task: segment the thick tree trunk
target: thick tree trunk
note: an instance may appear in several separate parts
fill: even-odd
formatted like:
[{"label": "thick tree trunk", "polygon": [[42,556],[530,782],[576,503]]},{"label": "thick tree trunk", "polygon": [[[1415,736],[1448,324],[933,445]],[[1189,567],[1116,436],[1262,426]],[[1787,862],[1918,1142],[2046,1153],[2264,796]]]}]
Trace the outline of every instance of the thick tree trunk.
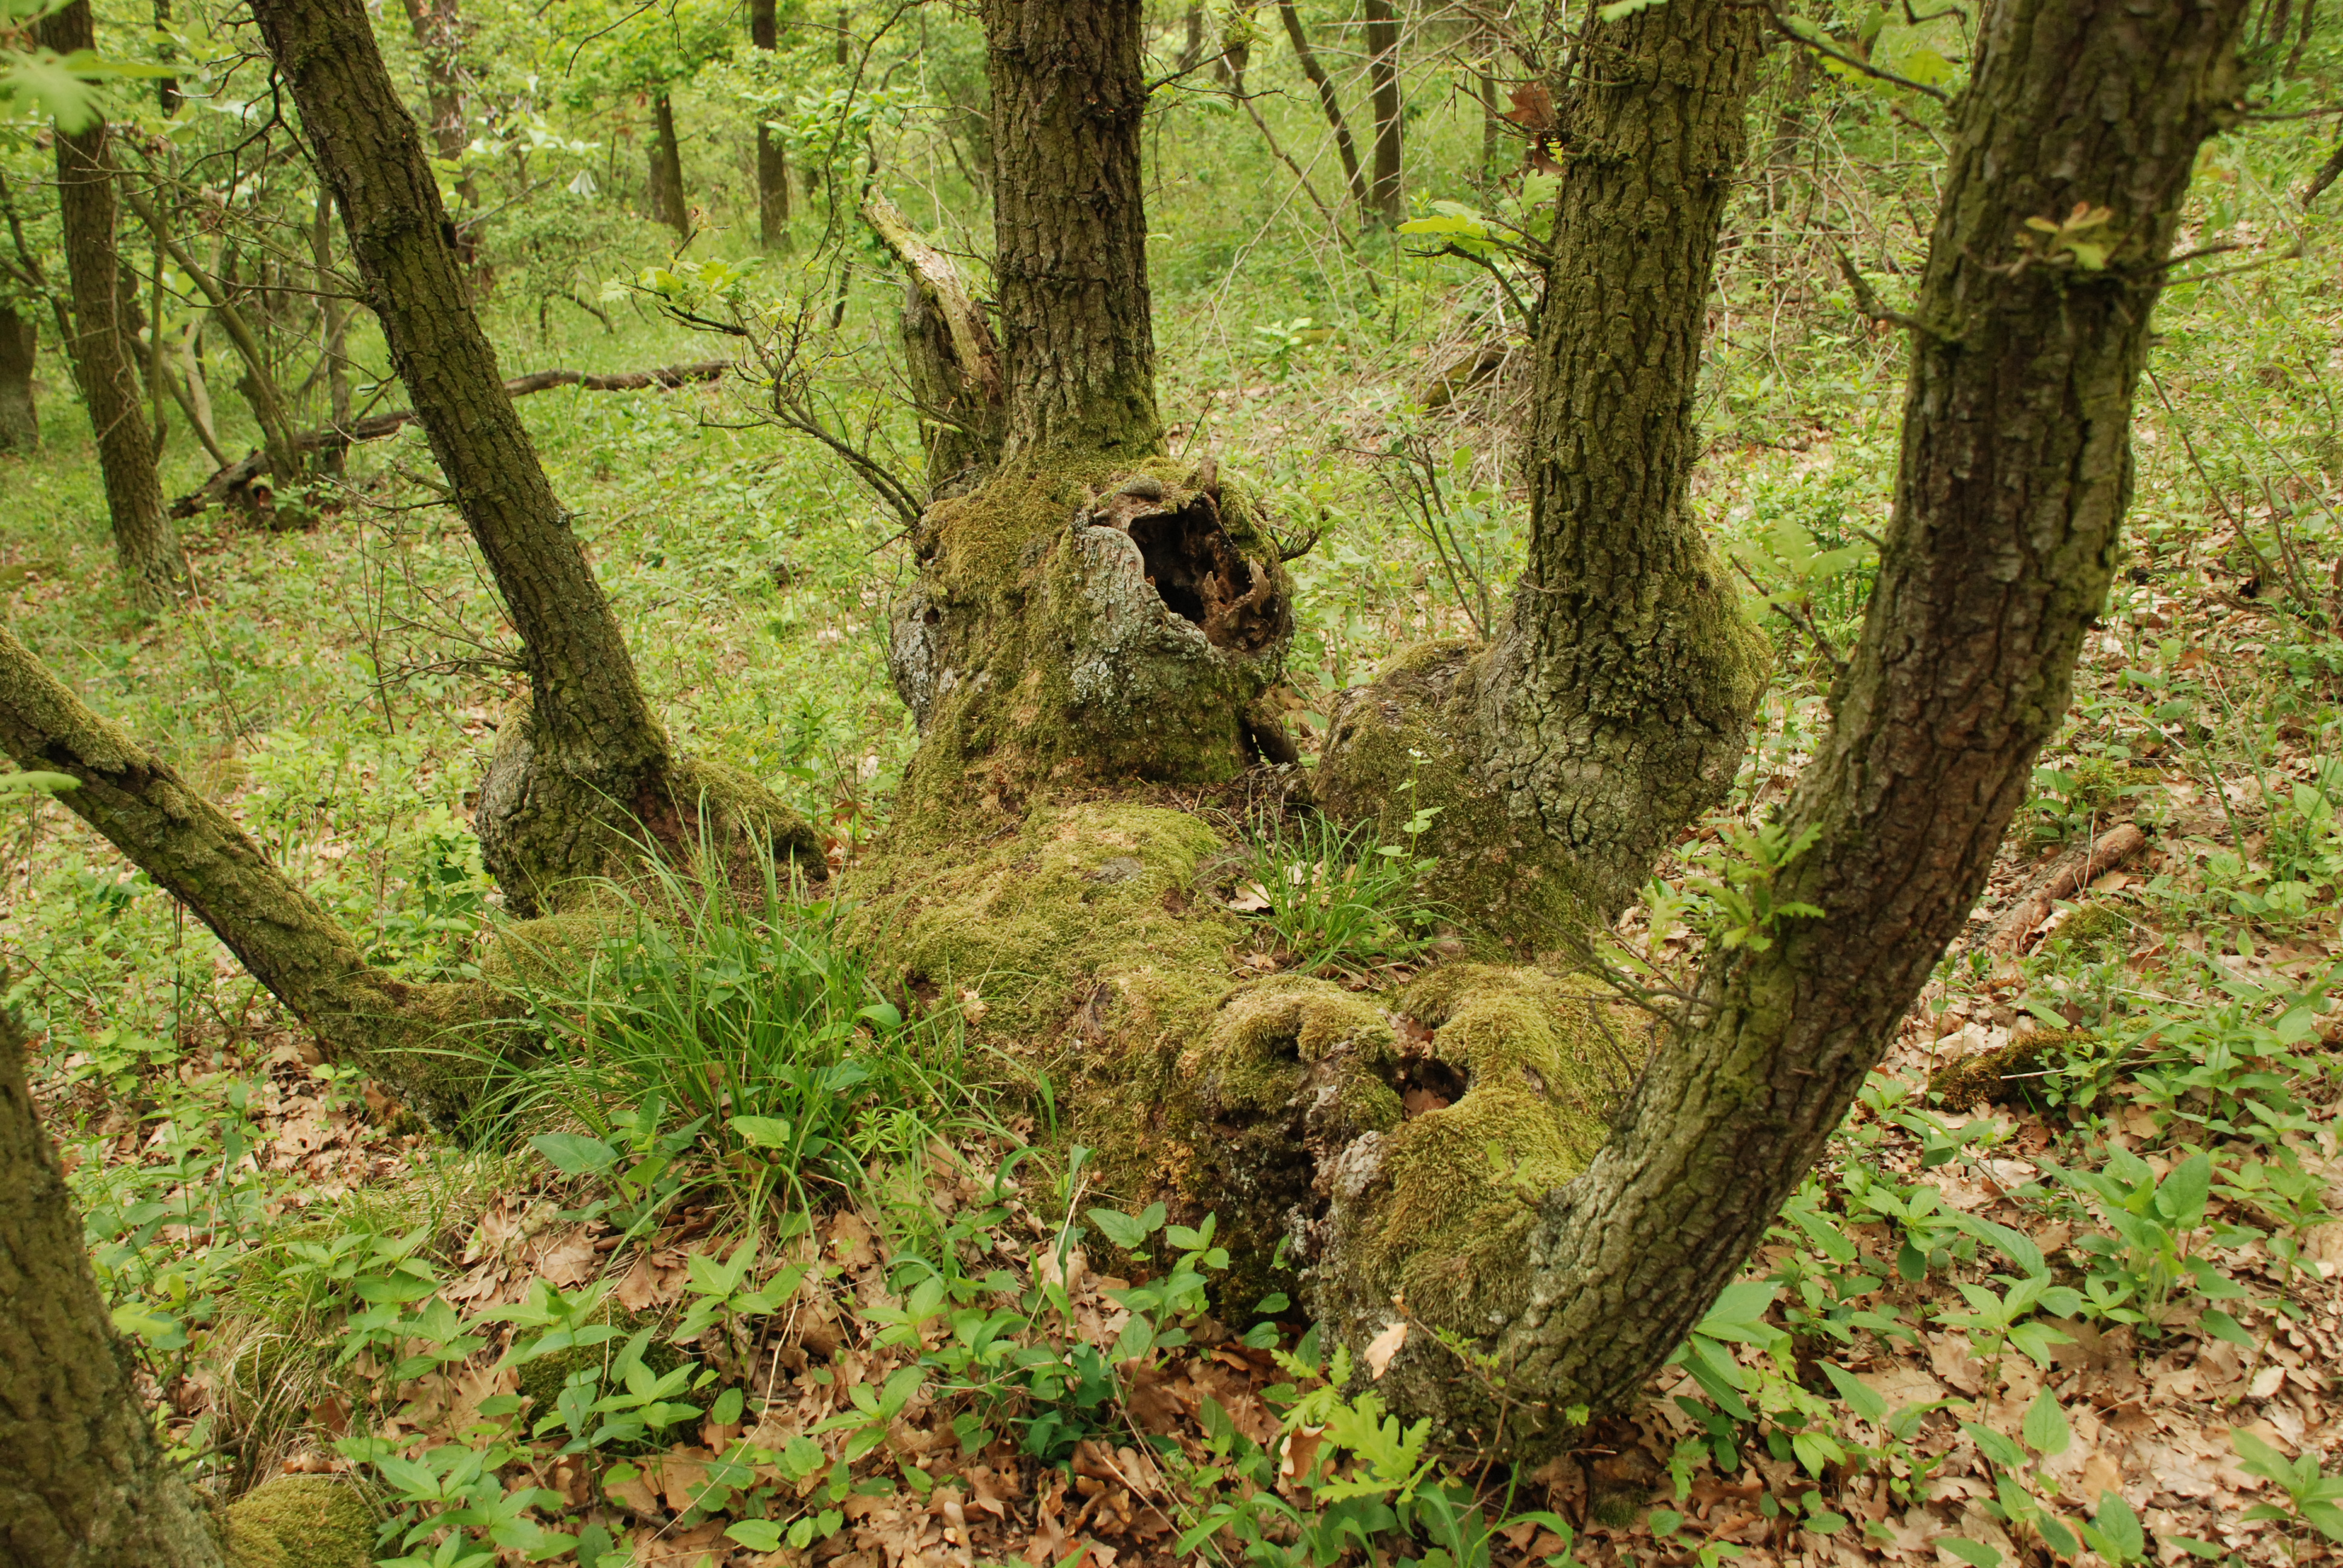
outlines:
[{"label": "thick tree trunk", "polygon": [[1723,0],[1672,0],[1617,24],[1589,21],[1572,80],[1556,92],[1566,159],[1540,319],[1527,462],[1532,509],[1529,557],[1503,625],[1485,649],[1457,642],[1420,650],[1341,708],[1318,779],[1322,799],[1346,818],[1403,818],[1423,805],[1443,808],[1425,846],[1442,857],[1443,892],[1463,916],[1521,950],[1548,950],[1612,919],[1635,897],[1671,838],[1729,789],[1764,679],[1765,654],[1687,505],[1698,448],[1693,417],[1714,259],[1725,202],[1744,154],[1745,106],[1762,49],[1761,14]]},{"label": "thick tree trunk", "polygon": [[686,857],[698,846],[703,812],[728,855],[755,843],[793,855],[816,880],[827,874],[812,831],[764,788],[726,769],[679,761],[642,692],[619,626],[535,453],[463,285],[438,192],[414,124],[399,102],[358,0],[258,0],[254,12],[291,91],[347,226],[353,256],[414,407],[520,637],[531,689],[528,709],[504,723],[475,819],[486,859],[515,910],[529,913],[568,883],[635,862],[643,833]]},{"label": "thick tree trunk", "polygon": [[1330,127],[1352,196],[1363,215],[1373,212],[1373,202],[1337,90],[1311,45],[1294,0],[1280,0],[1278,10],[1285,30],[1307,79],[1312,84]]},{"label": "thick tree trunk", "polygon": [[39,446],[39,430],[35,380],[37,365],[37,323],[31,316],[20,313],[14,304],[0,305],[0,451],[28,453]]},{"label": "thick tree trunk", "polygon": [[55,1151],[27,1090],[25,1040],[9,1014],[0,1010],[0,1568],[223,1568],[226,1560],[199,1503],[161,1454],[93,1276],[76,1213]]},{"label": "thick tree trunk", "polygon": [[289,1568],[364,1568],[373,1561],[374,1513],[357,1488],[323,1477],[286,1478],[263,1487],[215,1520],[162,1452],[88,1262],[83,1224],[26,1084],[25,1041],[12,1017],[0,1010],[0,1568],[219,1568],[262,1562]]},{"label": "thick tree trunk", "polygon": [[654,135],[649,149],[648,196],[649,216],[683,234],[689,231],[689,217],[686,201],[679,141],[669,95],[663,92],[652,95]]},{"label": "thick tree trunk", "polygon": [[1405,216],[1402,173],[1403,126],[1400,69],[1401,27],[1393,0],[1364,0],[1365,31],[1375,132],[1369,206],[1374,220],[1394,227]]},{"label": "thick tree trunk", "polygon": [[[128,336],[120,318],[120,269],[115,237],[115,183],[105,122],[99,117],[77,132],[55,131],[60,212],[74,301],[74,331],[66,347],[74,358],[97,446],[117,554],[134,603],[143,609],[159,609],[176,601],[187,587],[187,568],[176,532],[163,512],[151,431],[140,404],[140,389]],[[36,35],[44,45],[63,54],[96,46],[89,0],[77,1],[39,20]]]},{"label": "thick tree trunk", "polygon": [[[760,114],[757,131],[757,165],[760,242],[766,250],[779,250],[788,247],[791,199],[786,147]],[[769,53],[777,51],[779,39],[776,0],[749,0],[749,25],[752,47]]]},{"label": "thick tree trunk", "polygon": [[435,1036],[451,1023],[482,1013],[468,988],[408,985],[372,970],[345,930],[301,890],[290,883],[231,818],[185,784],[169,766],[74,697],[11,633],[0,628],[0,749],[25,769],[59,772],[81,781],[59,799],[204,921],[337,1059],[362,1068],[434,1116],[449,1119],[468,1103],[469,1090],[458,1059]]},{"label": "thick tree trunk", "polygon": [[1140,136],[1147,95],[1139,67],[1142,8],[1138,0],[984,0],[996,166],[996,280],[1009,397],[1009,452],[1078,451],[1140,458],[1160,449]]},{"label": "thick tree trunk", "polygon": [[[1578,1179],[1544,1193],[1510,1264],[1518,1285],[1505,1309],[1441,1325],[1470,1335],[1505,1369],[1516,1432],[1551,1442],[1570,1407],[1626,1401],[1735,1274],[1842,1118],[1979,893],[2038,750],[2066,711],[2074,660],[2110,582],[2132,481],[2129,423],[2153,308],[2199,145],[2236,110],[2245,0],[2005,0],[1986,12],[1917,307],[1894,518],[1858,650],[1833,695],[1834,727],[1782,813],[1787,837],[1812,844],[1775,876],[1774,897],[1825,911],[1779,921],[1771,946],[1712,950],[1690,1010],[1645,1070],[1607,1143]],[[1353,1157],[1317,1267],[1322,1311],[1355,1343],[1379,1332],[1423,1258],[1378,1271],[1345,1268],[1390,1208],[1390,1150]],[[1472,1423],[1453,1353],[1413,1333],[1380,1388],[1396,1404]],[[2064,242],[2028,225],[2105,211]]]}]

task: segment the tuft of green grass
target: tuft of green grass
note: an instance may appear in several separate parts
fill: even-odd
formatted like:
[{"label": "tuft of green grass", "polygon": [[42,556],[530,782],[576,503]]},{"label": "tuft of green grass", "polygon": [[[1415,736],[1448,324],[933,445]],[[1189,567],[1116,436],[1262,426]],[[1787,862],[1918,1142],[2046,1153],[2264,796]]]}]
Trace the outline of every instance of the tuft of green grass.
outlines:
[{"label": "tuft of green grass", "polygon": [[1443,911],[1423,890],[1437,859],[1417,853],[1416,844],[1430,815],[1419,812],[1402,845],[1376,844],[1369,826],[1347,829],[1314,812],[1293,819],[1257,819],[1249,826],[1245,846],[1249,863],[1232,906],[1259,918],[1302,971],[1360,973],[1419,956],[1438,935]]}]

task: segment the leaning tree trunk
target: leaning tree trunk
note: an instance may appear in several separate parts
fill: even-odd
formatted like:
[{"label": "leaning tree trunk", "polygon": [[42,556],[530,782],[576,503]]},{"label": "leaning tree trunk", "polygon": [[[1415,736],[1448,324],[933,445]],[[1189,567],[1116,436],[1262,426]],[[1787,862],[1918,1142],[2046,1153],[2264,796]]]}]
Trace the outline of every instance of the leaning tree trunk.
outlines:
[{"label": "leaning tree trunk", "polygon": [[1282,25],[1304,74],[1315,90],[1332,134],[1352,197],[1363,216],[1374,210],[1365,175],[1361,166],[1354,141],[1336,88],[1312,47],[1294,0],[1279,0],[1278,8]]},{"label": "leaning tree trunk", "polygon": [[438,1038],[451,1024],[483,1016],[483,1001],[467,987],[407,984],[372,969],[343,927],[271,863],[265,853],[219,807],[187,788],[171,767],[77,699],[5,628],[0,628],[0,749],[25,769],[58,772],[79,781],[61,800],[197,916],[293,1013],[312,1029],[337,1060],[362,1069],[437,1119],[451,1122],[468,1104],[473,1083],[457,1043]]},{"label": "leaning tree trunk", "polygon": [[[1768,944],[1711,949],[1695,992],[1583,1175],[1523,1201],[1519,1243],[1483,1265],[1462,1310],[1427,1325],[1459,1332],[1505,1370],[1514,1431],[1536,1443],[1563,1434],[1570,1405],[1614,1406],[1632,1397],[1754,1251],[1780,1204],[1814,1164],[1982,890],[2006,826],[2026,795],[2034,758],[2066,710],[2080,642],[2106,600],[2133,480],[2129,421],[2156,301],[2199,145],[2235,114],[2243,75],[2236,52],[2248,0],[2005,0],[1986,12],[1910,337],[1912,360],[1894,516],[1857,652],[1833,695],[1834,727],[1781,814],[1786,838],[1808,846],[1774,877],[1774,900],[1824,911],[1779,920]],[[1355,1344],[1383,1331],[1400,1294],[1418,1314],[1456,1262],[1388,1228],[1408,1207],[1405,1129],[1376,1149],[1349,1151],[1313,1275],[1319,1309]],[[1398,1408],[1438,1414],[1460,1428],[1493,1417],[1455,1374],[1454,1352],[1413,1332],[1381,1387]]]},{"label": "leaning tree trunk", "polygon": [[39,446],[39,430],[35,380],[37,364],[37,324],[32,317],[19,312],[13,304],[0,305],[0,450],[28,454]]},{"label": "leaning tree trunk", "polygon": [[653,95],[654,136],[649,150],[648,200],[650,217],[682,233],[688,232],[689,221],[685,195],[679,148],[670,97],[666,92]]},{"label": "leaning tree trunk", "polygon": [[365,6],[357,0],[258,0],[254,8],[273,56],[287,81],[347,229],[352,254],[401,378],[522,641],[531,700],[503,725],[475,820],[487,862],[516,910],[529,913],[575,880],[635,862],[643,834],[687,856],[699,845],[703,812],[728,855],[760,838],[799,858],[816,879],[826,873],[812,831],[765,789],[729,770],[679,760],[641,689],[620,628],[501,380],[495,354],[468,299],[430,166],[375,45]]},{"label": "leaning tree trunk", "polygon": [[1687,488],[1699,449],[1694,415],[1709,290],[1722,216],[1744,153],[1745,107],[1762,51],[1761,13],[1726,0],[1672,0],[1616,24],[1589,21],[1571,80],[1556,93],[1565,163],[1539,323],[1527,460],[1532,510],[1528,558],[1503,622],[1487,647],[1448,641],[1412,651],[1339,707],[1317,783],[1329,809],[1393,830],[1419,808],[1441,809],[1423,847],[1441,857],[1443,896],[1488,938],[1530,952],[1567,945],[1590,924],[1605,924],[1635,898],[1665,845],[1730,787],[1764,679],[1764,649],[1692,516]]},{"label": "leaning tree trunk", "polygon": [[[760,243],[767,251],[787,248],[791,202],[786,146],[760,112],[757,130],[756,153]],[[749,0],[749,26],[752,48],[769,54],[778,49],[779,36],[776,0]]]},{"label": "leaning tree trunk", "polygon": [[27,1086],[26,1043],[11,1016],[0,1010],[0,1568],[226,1568],[237,1563],[279,1563],[288,1568],[361,1568],[373,1562],[374,1513],[357,1488],[322,1477],[288,1478],[270,1483],[229,1511],[220,1528],[162,1452],[89,1264],[82,1222]]},{"label": "leaning tree trunk", "polygon": [[[187,587],[188,572],[176,532],[164,514],[152,437],[141,404],[136,370],[120,314],[119,266],[115,236],[115,179],[103,117],[95,117],[85,128],[69,132],[60,123],[55,133],[60,211],[74,303],[73,335],[66,346],[75,361],[97,447],[119,562],[136,606],[157,610],[176,601]],[[63,55],[96,46],[89,0],[77,1],[39,20],[38,41]]]},{"label": "leaning tree trunk", "polygon": [[1364,0],[1365,34],[1369,55],[1369,72],[1375,131],[1369,207],[1374,220],[1394,227],[1404,218],[1402,166],[1403,127],[1400,73],[1401,25],[1392,0]]}]

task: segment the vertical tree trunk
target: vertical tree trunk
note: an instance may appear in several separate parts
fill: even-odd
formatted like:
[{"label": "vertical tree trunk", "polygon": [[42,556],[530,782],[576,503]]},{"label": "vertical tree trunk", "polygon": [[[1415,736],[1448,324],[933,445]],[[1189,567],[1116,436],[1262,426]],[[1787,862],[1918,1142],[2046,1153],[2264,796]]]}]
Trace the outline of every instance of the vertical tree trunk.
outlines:
[{"label": "vertical tree trunk", "polygon": [[35,381],[37,361],[37,322],[11,304],[0,305],[0,451],[29,453],[40,445]]},{"label": "vertical tree trunk", "polygon": [[1146,97],[1139,65],[1142,8],[1138,0],[984,0],[996,160],[996,280],[1009,393],[1009,454],[1060,447],[1139,457],[1160,449],[1162,433],[1156,403],[1140,136]]},{"label": "vertical tree trunk", "polygon": [[1487,648],[1455,644],[1428,653],[1342,708],[1317,776],[1322,799],[1347,818],[1399,818],[1423,805],[1443,808],[1425,847],[1442,857],[1443,892],[1477,925],[1523,950],[1547,950],[1612,919],[1635,897],[1671,838],[1730,788],[1765,674],[1765,648],[1704,542],[1686,499],[1697,447],[1693,418],[1715,253],[1727,195],[1744,157],[1745,106],[1762,49],[1761,14],[1723,0],[1671,0],[1615,24],[1590,19],[1568,80],[1554,92],[1565,159],[1536,343],[1528,466],[1532,532],[1524,572]]},{"label": "vertical tree trunk", "polygon": [[1336,89],[1312,46],[1293,0],[1279,0],[1279,15],[1306,77],[1312,82],[1332,132],[1350,191],[1363,216],[1372,216],[1374,209],[1348,123]]},{"label": "vertical tree trunk", "polygon": [[[757,132],[757,165],[760,242],[768,251],[787,247],[790,213],[790,192],[786,148],[760,113]],[[777,0],[749,0],[749,22],[752,47],[769,54],[778,49]]]},{"label": "vertical tree trunk", "polygon": [[1193,70],[1202,63],[1204,40],[1204,14],[1202,5],[1191,4],[1186,10],[1184,21],[1184,41],[1177,60],[1177,69],[1183,74]]},{"label": "vertical tree trunk", "polygon": [[[1732,1279],[1841,1120],[1979,893],[2041,747],[2067,709],[2074,660],[2109,587],[2131,487],[2130,418],[2154,307],[2199,145],[2236,112],[2246,0],[2004,0],[1985,13],[1969,89],[1955,109],[1955,149],[1919,297],[1891,532],[1853,664],[1833,692],[1834,726],[1781,815],[1786,837],[1810,845],[1774,877],[1774,897],[1824,911],[1778,921],[1769,948],[1712,949],[1694,999],[1584,1175],[1540,1199],[1516,1260],[1526,1282],[1503,1322],[1457,1324],[1505,1367],[1517,1413],[1559,1432],[1564,1407],[1627,1400]],[[1380,1386],[1398,1405],[1457,1411],[1453,1353],[1414,1338]],[[1390,1318],[1391,1279],[1355,1278],[1334,1309],[1355,1341]],[[2102,258],[2027,228],[2031,221],[2105,207],[2109,219],[2075,238],[2107,248]]]},{"label": "vertical tree trunk", "polygon": [[1369,206],[1374,220],[1393,227],[1405,217],[1402,167],[1403,127],[1400,75],[1401,28],[1393,0],[1364,0],[1365,29],[1375,132]]},{"label": "vertical tree trunk", "polygon": [[[340,295],[341,285],[334,271],[332,246],[332,198],[330,189],[320,185],[310,237],[316,281],[321,309],[321,353],[325,357],[328,393],[328,422],[335,430],[347,431],[352,421],[351,387],[347,369],[348,307]],[[322,449],[320,463],[327,472],[339,475],[346,467],[347,445],[333,441]]]},{"label": "vertical tree trunk", "polygon": [[225,1560],[199,1504],[160,1452],[90,1268],[81,1225],[54,1150],[27,1090],[25,1040],[9,1014],[0,1010],[0,1564],[9,1568],[223,1568]]},{"label": "vertical tree trunk", "polygon": [[652,95],[654,135],[649,151],[648,192],[649,216],[682,234],[688,232],[689,220],[685,196],[679,148],[669,95],[662,91]]},{"label": "vertical tree trunk", "polygon": [[[183,98],[176,76],[166,75],[156,79],[157,105],[166,118],[174,116]],[[171,0],[153,0],[152,12],[157,33],[166,32],[172,19]],[[158,46],[158,58],[166,63],[176,59],[176,47],[166,38]]]},{"label": "vertical tree trunk", "polygon": [[[187,585],[187,568],[176,532],[164,513],[150,431],[142,407],[133,354],[120,318],[120,267],[115,236],[115,181],[103,117],[73,133],[58,126],[55,137],[61,219],[74,300],[74,332],[67,347],[75,360],[97,446],[118,558],[135,605],[154,611],[176,600]],[[89,0],[77,1],[39,20],[37,34],[41,44],[64,55],[96,45]]]}]

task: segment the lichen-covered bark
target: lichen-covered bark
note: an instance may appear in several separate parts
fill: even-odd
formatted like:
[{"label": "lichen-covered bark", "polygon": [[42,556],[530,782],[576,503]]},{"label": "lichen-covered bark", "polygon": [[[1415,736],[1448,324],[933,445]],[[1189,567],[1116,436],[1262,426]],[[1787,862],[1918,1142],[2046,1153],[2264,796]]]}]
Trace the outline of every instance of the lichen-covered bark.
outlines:
[{"label": "lichen-covered bark", "polygon": [[425,1111],[452,1121],[470,1101],[471,1078],[444,1030],[487,1016],[487,1000],[469,987],[407,985],[370,967],[345,930],[304,891],[290,882],[231,818],[186,785],[168,765],[75,698],[5,628],[0,628],[0,748],[22,768],[68,774],[81,782],[59,799],[204,921],[271,992],[315,1031],[335,1059],[364,1069]]},{"label": "lichen-covered bark", "polygon": [[1142,8],[1138,0],[984,0],[982,14],[988,41],[995,173],[996,287],[1009,389],[1009,449],[1012,453],[1064,447],[1141,458],[1161,449],[1161,429],[1156,402],[1141,150],[1146,93],[1140,69]]},{"label": "lichen-covered bark", "polygon": [[[2039,748],[2065,712],[2080,638],[2105,600],[2131,485],[2129,417],[2165,263],[2198,146],[2235,104],[2244,0],[2006,0],[1986,13],[1920,296],[1894,518],[1861,643],[1833,699],[1834,727],[1783,813],[1787,830],[1818,837],[1781,875],[1777,897],[1818,906],[1823,917],[1783,922],[1770,949],[1712,952],[1690,1018],[1645,1070],[1613,1137],[1581,1177],[1544,1195],[1536,1222],[1507,1261],[1523,1282],[1522,1304],[1493,1320],[1452,1323],[1497,1355],[1516,1394],[1515,1432],[1533,1446],[1561,1432],[1565,1407],[1626,1400],[1731,1280],[1841,1119],[1980,890]],[[1413,1342],[1381,1386],[1396,1403],[1468,1427],[1480,1416],[1459,1393],[1449,1352]],[[2110,210],[2087,241],[2108,245],[2104,269],[2027,227],[2028,219],[2065,220],[2080,207]],[[1390,1312],[1352,1295],[1332,1302],[1342,1332],[1363,1342]],[[1340,1254],[1321,1266],[1345,1279]]]},{"label": "lichen-covered bark", "polygon": [[415,126],[397,96],[359,0],[259,0],[254,10],[342,212],[354,258],[389,345],[391,357],[523,642],[530,702],[504,724],[476,819],[485,859],[518,912],[530,912],[563,888],[629,859],[644,832],[687,857],[697,848],[703,798],[729,816],[718,836],[744,832],[801,854],[818,877],[822,869],[810,830],[766,789],[733,774],[679,767],[642,692],[620,628],[517,413],[460,276],[451,228]]},{"label": "lichen-covered bark", "polygon": [[[1524,949],[1549,948],[1587,921],[1606,922],[1634,900],[1669,839],[1728,789],[1764,680],[1764,650],[1697,528],[1686,495],[1697,449],[1693,417],[1715,253],[1730,183],[1743,158],[1745,111],[1761,51],[1761,13],[1721,0],[1672,0],[1616,24],[1590,20],[1572,80],[1557,94],[1565,161],[1539,329],[1528,464],[1532,506],[1530,558],[1491,646],[1436,689],[1399,690],[1381,679],[1339,713],[1321,777],[1328,805],[1348,818],[1372,818],[1432,802],[1449,806],[1428,844],[1445,859],[1487,873],[1500,901],[1463,911]],[[1413,727],[1438,739],[1421,759],[1383,744],[1393,729]],[[1405,799],[1395,787],[1424,770],[1440,798]]]},{"label": "lichen-covered bark", "polygon": [[892,611],[890,669],[923,734],[897,803],[896,831],[921,843],[991,835],[1057,792],[1131,782],[1209,782],[1235,778],[1261,751],[1254,702],[1277,677],[1292,630],[1291,588],[1254,501],[1206,464],[1192,469],[1161,457],[1136,469],[1104,460],[1050,463],[1011,458],[973,494],[936,503],[912,535],[920,576]]},{"label": "lichen-covered bark", "polygon": [[223,1568],[226,1561],[196,1498],[164,1460],[123,1357],[85,1251],[83,1226],[26,1086],[25,1041],[10,1016],[0,1010],[0,1568]]},{"label": "lichen-covered bark", "polygon": [[[61,219],[73,297],[72,333],[66,346],[73,357],[97,447],[117,555],[134,604],[147,611],[166,608],[186,592],[189,575],[176,531],[164,513],[152,440],[121,311],[120,272],[116,239],[115,179],[106,124],[100,116],[77,132],[56,128],[55,139]],[[88,0],[76,0],[37,23],[39,43],[62,54],[95,47],[94,24]]]}]

